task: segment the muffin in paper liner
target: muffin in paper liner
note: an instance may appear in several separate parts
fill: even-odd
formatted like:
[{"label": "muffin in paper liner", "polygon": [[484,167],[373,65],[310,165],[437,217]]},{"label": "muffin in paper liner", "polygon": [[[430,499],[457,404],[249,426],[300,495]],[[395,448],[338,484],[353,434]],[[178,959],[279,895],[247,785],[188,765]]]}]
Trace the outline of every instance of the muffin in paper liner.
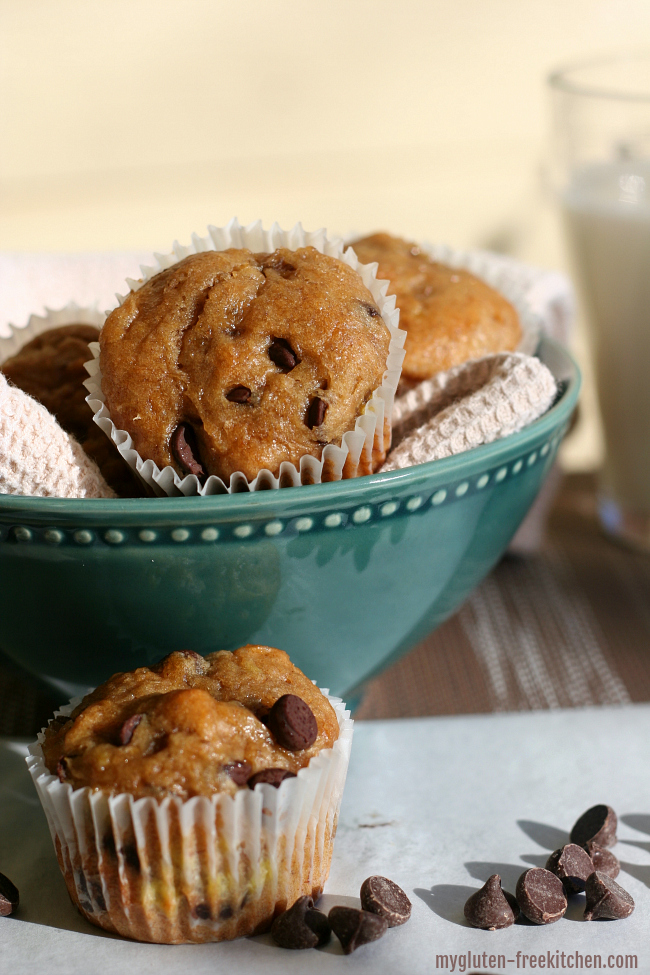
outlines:
[{"label": "muffin in paper liner", "polygon": [[[154,943],[184,943],[228,940],[266,930],[276,915],[304,894],[318,899],[327,880],[352,741],[353,723],[343,702],[324,691],[338,718],[339,736],[331,749],[324,749],[292,778],[285,779],[277,789],[267,783],[239,790],[234,796],[223,794],[181,800],[175,797],[135,799],[129,794],[111,795],[87,787],[75,790],[47,771],[42,754],[43,731],[26,760],[46,815],[60,867],[72,901],[92,924],[127,937]],[[76,698],[54,715],[69,715],[80,701]]]},{"label": "muffin in paper liner", "polygon": [[45,314],[41,315],[32,314],[25,326],[16,326],[11,323],[7,324],[11,334],[7,336],[0,336],[0,365],[21,350],[28,342],[47,331],[67,325],[76,324],[92,325],[100,330],[107,316],[96,307],[79,306],[75,302],[71,302],[63,308],[59,309],[44,308]]},{"label": "muffin in paper liner", "polygon": [[[192,243],[187,248],[175,242],[172,254],[155,254],[156,266],[141,268],[143,277],[140,281],[126,280],[132,292],[136,291],[157,274],[190,255],[209,250],[221,251],[230,248],[246,248],[254,252],[267,252],[283,247],[293,250],[308,246],[342,261],[358,272],[377,305],[390,334],[389,351],[382,383],[373,392],[354,428],[343,435],[341,445],[329,444],[323,447],[321,458],[303,454],[297,467],[289,461],[281,463],[277,476],[267,470],[260,470],[250,482],[242,472],[233,473],[227,486],[219,476],[211,475],[203,483],[194,475],[181,476],[170,466],[160,469],[154,461],[143,459],[135,449],[128,431],[116,429],[102,393],[99,345],[93,342],[90,347],[95,358],[85,365],[90,378],[84,382],[89,392],[87,401],[94,415],[94,420],[115,445],[122,456],[137,473],[152,492],[158,495],[205,495],[281,488],[350,478],[372,473],[380,468],[390,447],[392,406],[401,373],[406,333],[398,328],[399,316],[394,296],[387,297],[388,282],[376,279],[375,265],[362,265],[340,238],[328,238],[325,231],[305,232],[300,224],[285,232],[276,224],[264,231],[261,220],[243,228],[235,218],[223,228],[211,226],[207,238],[192,234]],[[117,295],[121,305],[125,298]]]}]

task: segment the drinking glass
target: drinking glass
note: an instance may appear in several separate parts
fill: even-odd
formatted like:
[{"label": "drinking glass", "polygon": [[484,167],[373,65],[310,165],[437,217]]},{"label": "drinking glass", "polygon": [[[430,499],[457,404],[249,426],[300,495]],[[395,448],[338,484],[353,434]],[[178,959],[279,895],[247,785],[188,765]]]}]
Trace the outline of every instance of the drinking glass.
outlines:
[{"label": "drinking glass", "polygon": [[650,550],[650,54],[631,54],[592,61],[553,73],[549,79],[553,112],[553,171],[574,266],[586,313],[594,352],[597,388],[604,429],[606,458],[599,480],[599,514],[605,530],[621,539]]}]

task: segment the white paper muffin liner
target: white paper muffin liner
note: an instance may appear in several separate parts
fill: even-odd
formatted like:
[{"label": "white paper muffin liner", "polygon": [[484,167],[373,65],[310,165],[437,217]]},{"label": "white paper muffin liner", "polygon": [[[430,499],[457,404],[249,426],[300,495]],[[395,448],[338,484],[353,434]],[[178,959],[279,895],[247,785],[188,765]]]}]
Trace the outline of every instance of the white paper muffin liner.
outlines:
[{"label": "white paper muffin liner", "polygon": [[[394,296],[387,297],[388,282],[376,279],[375,265],[361,265],[352,250],[345,251],[342,238],[328,238],[325,231],[306,232],[299,223],[287,232],[275,224],[265,231],[260,220],[243,228],[234,218],[226,227],[209,226],[209,235],[203,238],[193,233],[191,245],[185,247],[175,242],[171,255],[154,254],[156,266],[141,268],[143,279],[138,281],[126,279],[131,291],[136,291],[155,275],[190,255],[208,250],[220,251],[230,248],[247,248],[254,252],[270,252],[281,246],[293,250],[311,245],[320,252],[343,261],[359,273],[375,302],[390,333],[389,352],[381,385],[374,390],[353,430],[343,434],[341,446],[330,444],[323,448],[321,459],[308,455],[301,457],[297,467],[291,462],[281,463],[277,476],[263,469],[250,482],[242,472],[233,473],[227,486],[217,475],[208,476],[203,485],[195,475],[180,476],[171,465],[161,469],[151,460],[144,460],[136,450],[127,431],[117,429],[111,418],[102,390],[98,343],[90,344],[94,359],[85,365],[90,377],[85,383],[89,393],[87,400],[93,412],[95,421],[116,446],[122,456],[156,495],[205,495],[272,489],[344,479],[372,473],[380,467],[390,445],[392,407],[401,372],[406,333],[398,328],[399,316]],[[117,295],[121,305],[126,298]]]},{"label": "white paper muffin liner", "polygon": [[94,326],[101,329],[107,315],[96,307],[80,306],[73,302],[60,309],[53,309],[45,308],[45,315],[32,314],[25,326],[7,325],[11,333],[7,336],[0,336],[0,365],[14,355],[30,341],[48,330],[71,324],[85,324]]},{"label": "white paper muffin liner", "polygon": [[[353,723],[342,701],[324,692],[335,710],[340,734],[332,748],[323,750],[292,778],[284,780],[277,789],[267,783],[239,790],[234,796],[221,794],[187,800],[140,798],[125,794],[113,796],[86,788],[76,790],[47,771],[42,754],[43,731],[25,759],[45,812],[59,863],[72,900],[91,923],[131,938],[158,943],[177,943],[227,940],[267,929],[275,915],[305,894],[318,898],[327,879],[352,741]],[[68,716],[81,699],[75,699],[55,714]]]}]

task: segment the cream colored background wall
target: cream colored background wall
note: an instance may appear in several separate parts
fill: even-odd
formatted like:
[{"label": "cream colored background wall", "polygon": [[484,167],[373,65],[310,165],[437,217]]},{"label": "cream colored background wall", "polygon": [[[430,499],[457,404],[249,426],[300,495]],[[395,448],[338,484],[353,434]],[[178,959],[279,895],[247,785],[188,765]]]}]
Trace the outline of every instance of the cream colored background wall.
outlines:
[{"label": "cream colored background wall", "polygon": [[[339,233],[384,227],[401,234],[467,246],[492,246],[540,264],[564,268],[566,260],[554,211],[541,186],[548,118],[543,78],[557,63],[614,49],[650,44],[650,2],[643,0],[311,0],[0,0],[0,250],[168,249],[170,241],[232,217],[322,226]],[[599,447],[592,423],[569,464],[595,463]]]}]

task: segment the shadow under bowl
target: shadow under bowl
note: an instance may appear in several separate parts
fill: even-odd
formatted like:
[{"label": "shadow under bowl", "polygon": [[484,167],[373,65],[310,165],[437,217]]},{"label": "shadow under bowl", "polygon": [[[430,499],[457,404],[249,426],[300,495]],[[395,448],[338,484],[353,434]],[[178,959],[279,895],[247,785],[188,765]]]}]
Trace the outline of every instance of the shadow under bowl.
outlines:
[{"label": "shadow under bowl", "polygon": [[97,684],[115,672],[154,662],[171,650],[187,648],[204,654],[253,642],[281,647],[318,685],[344,697],[398,657],[454,612],[502,555],[535,498],[554,460],[579,395],[580,374],[570,354],[551,339],[542,339],[538,353],[560,384],[561,394],[552,409],[522,432],[453,457],[389,473],[306,487],[224,496],[111,500],[76,500],[0,495],[0,647],[20,665],[67,696]]}]

